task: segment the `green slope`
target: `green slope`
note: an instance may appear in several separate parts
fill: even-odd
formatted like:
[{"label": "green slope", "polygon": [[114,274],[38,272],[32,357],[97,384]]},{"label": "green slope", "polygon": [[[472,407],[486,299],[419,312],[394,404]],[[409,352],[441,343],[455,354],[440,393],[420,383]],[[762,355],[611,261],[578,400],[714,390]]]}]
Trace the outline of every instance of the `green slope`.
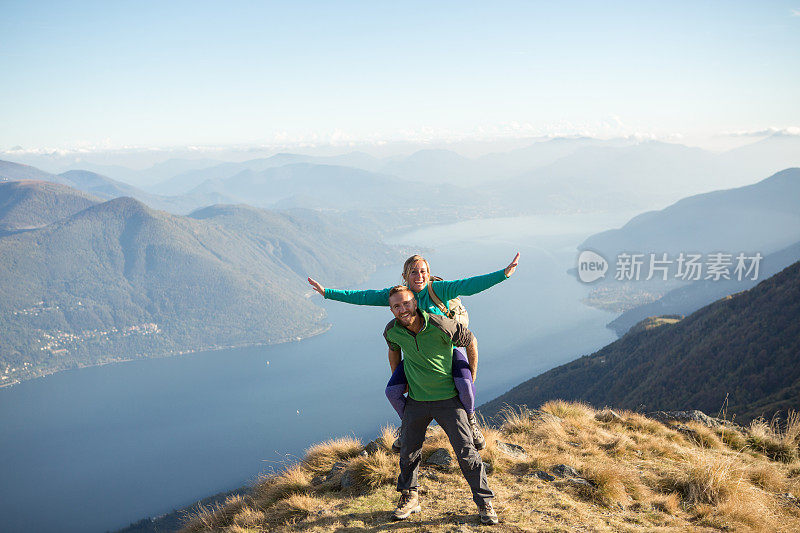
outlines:
[{"label": "green slope", "polygon": [[699,409],[705,412],[718,413],[728,398],[728,416],[736,416],[738,421],[746,421],[761,415],[771,416],[775,411],[800,408],[800,267],[799,261],[749,290],[723,299],[701,309],[677,323],[665,323],[656,327],[637,327],[617,341],[597,352],[551,370],[529,380],[480,408],[485,415],[494,415],[505,403],[537,406],[550,399],[584,400],[596,406],[613,405],[626,409],[655,410]]},{"label": "green slope", "polygon": [[144,356],[154,356],[203,348],[289,341],[325,329],[324,311],[311,303],[305,277],[311,273],[334,284],[352,283],[364,278],[378,264],[401,259],[361,227],[355,228],[340,219],[300,210],[292,212],[269,212],[241,206],[212,206],[185,218],[154,210],[131,198],[118,198],[88,208],[44,227],[0,237],[0,349],[0,375],[6,383],[69,368]]}]

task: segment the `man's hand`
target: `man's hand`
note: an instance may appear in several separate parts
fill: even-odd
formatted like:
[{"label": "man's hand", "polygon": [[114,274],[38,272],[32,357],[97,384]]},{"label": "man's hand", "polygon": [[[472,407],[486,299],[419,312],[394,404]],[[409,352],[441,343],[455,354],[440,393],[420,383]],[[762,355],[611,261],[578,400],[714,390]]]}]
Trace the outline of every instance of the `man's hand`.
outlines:
[{"label": "man's hand", "polygon": [[318,282],[313,279],[309,277],[308,280],[309,283],[315,291],[324,297],[325,295],[325,288],[318,283]]},{"label": "man's hand", "polygon": [[517,253],[511,262],[505,269],[505,275],[507,278],[511,276],[515,271],[517,266],[518,266],[520,254],[518,251]]},{"label": "man's hand", "polygon": [[477,374],[478,352],[477,341],[473,334],[473,338],[470,344],[466,348],[468,363],[472,376],[472,382],[474,383],[476,379]]}]

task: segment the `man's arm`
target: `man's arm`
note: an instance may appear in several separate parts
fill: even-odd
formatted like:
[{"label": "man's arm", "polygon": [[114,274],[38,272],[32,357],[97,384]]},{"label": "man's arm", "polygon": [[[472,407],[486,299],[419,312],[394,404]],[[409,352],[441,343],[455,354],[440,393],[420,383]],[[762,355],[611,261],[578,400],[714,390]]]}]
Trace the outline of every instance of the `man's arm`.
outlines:
[{"label": "man's arm", "polygon": [[466,348],[468,362],[472,376],[473,383],[475,382],[477,374],[478,354],[477,341],[473,334],[472,341]]},{"label": "man's arm", "polygon": [[394,373],[400,363],[401,359],[401,350],[395,350],[390,347],[388,351],[388,356],[391,372]]}]

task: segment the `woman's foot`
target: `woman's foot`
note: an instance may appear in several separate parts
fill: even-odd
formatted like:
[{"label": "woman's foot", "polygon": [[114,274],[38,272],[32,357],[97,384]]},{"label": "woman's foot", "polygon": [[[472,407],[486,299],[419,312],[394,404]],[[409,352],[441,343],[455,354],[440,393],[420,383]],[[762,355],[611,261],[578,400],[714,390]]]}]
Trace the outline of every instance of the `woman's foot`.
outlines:
[{"label": "woman's foot", "polygon": [[484,437],[478,426],[478,422],[474,412],[469,414],[468,413],[468,418],[470,426],[472,430],[473,440],[474,445],[477,450],[481,450],[485,448],[486,442]]}]

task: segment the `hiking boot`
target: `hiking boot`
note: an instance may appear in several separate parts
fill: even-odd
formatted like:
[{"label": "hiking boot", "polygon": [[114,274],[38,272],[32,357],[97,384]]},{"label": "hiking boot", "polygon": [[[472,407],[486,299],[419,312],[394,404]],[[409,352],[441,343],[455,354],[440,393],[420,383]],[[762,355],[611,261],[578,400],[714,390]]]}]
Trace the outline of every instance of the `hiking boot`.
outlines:
[{"label": "hiking boot", "polygon": [[393,520],[404,520],[414,513],[420,512],[421,510],[419,503],[418,493],[417,489],[411,489],[407,490],[402,490],[400,499],[393,514]]},{"label": "hiking boot", "polygon": [[468,415],[469,422],[472,432],[474,445],[477,450],[481,450],[485,448],[486,442],[484,437],[478,426],[477,419],[474,412]]},{"label": "hiking boot", "polygon": [[492,505],[491,501],[486,501],[483,505],[479,505],[478,508],[480,516],[481,523],[484,525],[493,525],[498,523],[498,517]]}]

